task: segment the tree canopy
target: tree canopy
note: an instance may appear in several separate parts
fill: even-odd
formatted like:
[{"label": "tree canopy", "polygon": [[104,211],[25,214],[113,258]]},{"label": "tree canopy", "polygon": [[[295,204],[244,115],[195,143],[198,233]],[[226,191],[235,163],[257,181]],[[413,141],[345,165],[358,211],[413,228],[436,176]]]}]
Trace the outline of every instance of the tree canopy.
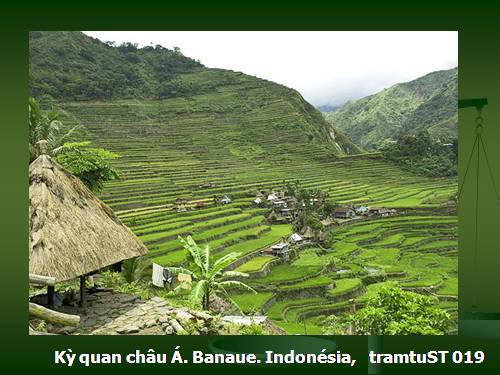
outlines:
[{"label": "tree canopy", "polygon": [[[164,86],[179,74],[203,68],[200,63],[183,55],[178,48],[171,50],[158,45],[139,48],[136,44],[126,43],[116,46],[111,42],[105,43],[78,32],[30,32],[30,80],[30,94],[37,97],[46,96],[56,99],[71,100],[105,100],[121,98],[154,98],[168,96],[173,89]],[[182,90],[177,84],[176,90]]]},{"label": "tree canopy", "polygon": [[406,169],[415,173],[431,177],[446,176],[453,176],[457,174],[458,146],[458,139],[451,139],[437,140],[432,138],[428,131],[422,130],[415,134],[401,134],[394,143],[386,143],[381,149],[382,155],[387,159]]},{"label": "tree canopy", "polygon": [[69,129],[59,120],[59,113],[55,111],[43,111],[38,102],[30,96],[29,101],[29,158],[30,162],[37,158],[35,144],[41,140],[47,141],[47,150],[50,155],[69,172],[77,177],[90,189],[95,192],[101,191],[105,182],[119,178],[119,173],[108,161],[118,158],[118,155],[102,148],[91,147],[91,141],[75,142],[69,142],[82,127],[76,126]]},{"label": "tree canopy", "polygon": [[403,290],[396,286],[382,287],[378,294],[369,300],[365,307],[344,319],[334,317],[328,320],[327,328],[325,332],[329,334],[338,334],[350,330],[352,334],[375,335],[440,335],[445,333],[450,321],[450,317],[448,313],[437,306],[435,298],[412,292]]}]

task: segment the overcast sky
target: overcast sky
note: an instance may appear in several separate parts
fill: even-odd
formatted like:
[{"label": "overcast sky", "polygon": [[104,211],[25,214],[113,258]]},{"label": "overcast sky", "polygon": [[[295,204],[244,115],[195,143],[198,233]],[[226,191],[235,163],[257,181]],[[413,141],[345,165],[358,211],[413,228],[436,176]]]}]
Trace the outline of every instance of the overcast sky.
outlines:
[{"label": "overcast sky", "polygon": [[128,42],[137,43],[142,46],[159,44],[167,48],[180,47],[184,55],[200,60],[205,66],[230,69],[274,81],[296,89],[313,105],[340,105],[351,99],[357,99],[377,92],[398,82],[409,81],[432,71],[451,68],[458,65],[458,32],[450,32],[191,32],[187,31],[149,32],[107,32],[84,32],[103,41]]}]

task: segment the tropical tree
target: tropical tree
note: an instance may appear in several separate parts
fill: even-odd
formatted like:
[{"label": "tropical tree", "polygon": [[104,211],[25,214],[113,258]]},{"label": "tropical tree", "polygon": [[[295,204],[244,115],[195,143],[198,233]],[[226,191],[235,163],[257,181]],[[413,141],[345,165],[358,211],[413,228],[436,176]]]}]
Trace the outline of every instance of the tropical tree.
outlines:
[{"label": "tropical tree", "polygon": [[77,177],[90,189],[96,193],[100,192],[104,186],[105,182],[120,178],[117,170],[109,164],[109,160],[115,159],[119,157],[117,154],[101,148],[90,147],[91,143],[88,141],[83,142],[65,143],[60,149],[54,159],[65,168],[69,172]]},{"label": "tropical tree", "polygon": [[240,254],[236,252],[232,252],[214,261],[207,244],[203,249],[198,246],[190,235],[185,239],[179,236],[179,239],[186,251],[189,264],[188,268],[178,267],[166,267],[173,275],[177,275],[181,273],[189,274],[196,283],[192,288],[190,297],[193,302],[197,304],[201,304],[205,310],[209,310],[211,294],[217,292],[221,293],[232,302],[235,303],[229,295],[228,290],[234,288],[242,289],[257,293],[253,288],[240,281],[229,279],[235,277],[247,277],[249,274],[233,271],[224,271],[227,266],[234,262],[238,258]]},{"label": "tropical tree", "polygon": [[37,101],[33,98],[29,96],[29,157],[31,162],[37,157],[35,144],[39,141],[43,140],[47,141],[47,152],[60,164],[69,172],[77,177],[90,189],[94,192],[99,192],[103,187],[105,182],[119,178],[118,171],[109,164],[109,160],[117,158],[118,155],[102,148],[91,147],[91,141],[77,142],[68,142],[82,127],[78,125],[67,130],[59,119],[59,115],[56,111],[46,112],[42,111]]},{"label": "tropical tree", "polygon": [[325,319],[322,332],[329,335],[348,334],[381,335],[440,335],[445,334],[451,318],[447,312],[437,307],[435,298],[408,291],[404,291],[395,285],[390,285],[380,289],[377,295],[368,300],[366,306],[352,315],[342,316],[331,316]]},{"label": "tropical tree", "polygon": [[431,297],[412,292],[405,291],[396,286],[382,288],[375,297],[368,302],[366,307],[360,310],[349,318],[348,322],[351,326],[355,334],[388,335],[405,335],[418,334],[435,335],[444,334],[451,318],[448,313],[436,306],[436,301]]},{"label": "tropical tree", "polygon": [[78,125],[73,127],[68,130],[64,130],[62,123],[59,119],[59,113],[55,111],[46,112],[42,111],[38,103],[33,97],[29,97],[29,148],[30,162],[37,158],[35,145],[39,140],[47,140],[47,150],[50,156],[55,156],[61,150],[63,146],[77,130],[82,128]]}]

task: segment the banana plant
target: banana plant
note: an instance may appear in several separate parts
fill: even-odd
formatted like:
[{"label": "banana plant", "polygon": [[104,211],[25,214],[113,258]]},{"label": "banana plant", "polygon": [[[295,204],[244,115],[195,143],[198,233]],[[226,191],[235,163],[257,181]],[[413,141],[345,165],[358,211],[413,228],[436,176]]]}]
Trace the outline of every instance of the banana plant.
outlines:
[{"label": "banana plant", "polygon": [[242,277],[248,277],[248,274],[235,271],[225,271],[226,267],[239,258],[240,253],[232,252],[214,261],[208,245],[202,248],[198,246],[191,236],[186,237],[185,239],[179,236],[179,240],[186,251],[189,264],[188,268],[180,267],[166,267],[174,276],[182,273],[190,275],[195,284],[192,288],[190,297],[192,301],[197,304],[201,304],[205,310],[209,310],[211,294],[216,292],[220,293],[236,305],[229,295],[228,290],[233,288],[246,290],[254,293],[258,293],[254,289],[242,282],[237,280],[231,280],[231,278]]}]

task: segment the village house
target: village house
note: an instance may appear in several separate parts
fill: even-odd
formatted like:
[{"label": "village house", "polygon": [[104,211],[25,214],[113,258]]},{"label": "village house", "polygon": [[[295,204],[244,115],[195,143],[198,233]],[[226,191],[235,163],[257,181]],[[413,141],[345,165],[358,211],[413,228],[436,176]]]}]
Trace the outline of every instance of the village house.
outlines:
[{"label": "village house", "polygon": [[180,197],[176,198],[176,199],[174,203],[179,206],[180,205],[184,205],[188,203],[188,199]]},{"label": "village house", "polygon": [[302,243],[303,241],[303,239],[301,235],[297,233],[295,233],[290,236],[290,240],[293,244],[298,245]]},{"label": "village house", "polygon": [[294,220],[294,211],[290,208],[282,208],[279,212],[278,221],[290,223],[291,222]]},{"label": "village house", "polygon": [[267,196],[267,200],[273,202],[276,200],[278,200],[278,198],[276,194],[274,193],[272,193]]},{"label": "village house", "polygon": [[302,231],[302,236],[303,240],[313,240],[314,238],[314,233],[312,229],[309,226],[305,228],[306,229]]},{"label": "village house", "polygon": [[119,269],[122,261],[133,258],[146,255],[148,251],[144,244],[120,221],[112,210],[92,193],[79,179],[69,173],[47,154],[47,141],[40,141],[36,144],[39,157],[29,165],[29,273],[40,277],[53,278],[55,282],[47,287],[47,304],[49,308],[54,306],[55,284],[80,278],[80,305],[85,306],[86,277],[108,267]]},{"label": "village house", "polygon": [[205,206],[204,202],[200,201],[198,201],[197,203],[196,201],[195,207],[196,209],[200,209],[204,207]]},{"label": "village house", "polygon": [[253,201],[255,205],[261,205],[262,203],[262,199],[259,197],[258,197]]},{"label": "village house", "polygon": [[348,207],[339,207],[335,209],[334,213],[334,217],[340,219],[349,219],[355,216],[355,211],[352,209]]},{"label": "village house", "polygon": [[275,200],[273,201],[274,207],[279,208],[283,208],[287,207],[287,203],[283,200]]},{"label": "village house", "polygon": [[288,244],[284,242],[281,242],[272,246],[271,247],[271,251],[273,255],[278,256],[285,259],[289,259],[289,255],[290,249],[289,244]]},{"label": "village house", "polygon": [[321,220],[320,219],[321,224],[326,228],[330,227],[333,223],[332,219],[330,218],[325,218]]},{"label": "village house", "polygon": [[294,210],[292,208],[284,207],[286,208],[281,208],[279,212],[284,217],[289,217],[293,219],[294,217]]}]

